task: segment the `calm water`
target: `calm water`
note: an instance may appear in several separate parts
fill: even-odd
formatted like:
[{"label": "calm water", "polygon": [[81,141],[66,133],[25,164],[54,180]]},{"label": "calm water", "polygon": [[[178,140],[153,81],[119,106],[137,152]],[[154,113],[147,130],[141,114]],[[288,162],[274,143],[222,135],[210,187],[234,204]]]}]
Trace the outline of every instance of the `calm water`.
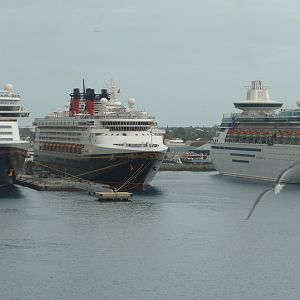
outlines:
[{"label": "calm water", "polygon": [[134,195],[134,203],[99,203],[85,193],[70,193],[38,192],[22,187],[0,192],[0,299],[300,299],[300,186],[287,186],[279,196],[268,195],[259,205],[248,222],[244,220],[257,195],[270,184],[226,178],[213,173],[169,172],[160,172],[153,182],[155,189],[150,192]]}]

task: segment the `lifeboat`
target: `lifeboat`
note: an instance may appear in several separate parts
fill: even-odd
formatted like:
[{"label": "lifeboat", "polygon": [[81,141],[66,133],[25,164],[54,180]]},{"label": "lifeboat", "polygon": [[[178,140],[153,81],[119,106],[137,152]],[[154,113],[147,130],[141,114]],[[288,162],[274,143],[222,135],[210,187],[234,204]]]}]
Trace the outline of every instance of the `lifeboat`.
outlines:
[{"label": "lifeboat", "polygon": [[300,135],[300,132],[294,132],[293,131],[292,136],[296,137]]},{"label": "lifeboat", "polygon": [[259,136],[263,136],[268,135],[270,134],[267,132],[262,131],[258,133]]}]

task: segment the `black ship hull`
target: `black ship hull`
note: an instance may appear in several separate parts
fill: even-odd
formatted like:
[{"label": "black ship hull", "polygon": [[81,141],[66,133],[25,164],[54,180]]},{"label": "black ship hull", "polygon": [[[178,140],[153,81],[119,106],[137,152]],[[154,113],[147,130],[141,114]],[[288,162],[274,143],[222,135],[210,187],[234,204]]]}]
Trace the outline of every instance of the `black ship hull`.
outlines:
[{"label": "black ship hull", "polygon": [[0,185],[14,184],[16,179],[16,178],[21,171],[24,165],[26,153],[26,150],[20,148],[14,147],[0,147]]},{"label": "black ship hull", "polygon": [[34,156],[34,162],[36,162],[36,166],[45,167],[49,172],[59,174],[68,178],[76,180],[80,180],[82,179],[109,185],[120,190],[143,189],[147,189],[150,182],[157,172],[161,164],[165,154],[162,152],[150,152],[128,153],[124,153],[108,155],[108,154],[88,156],[84,156],[60,155],[54,156],[53,153],[49,154],[41,152]]}]

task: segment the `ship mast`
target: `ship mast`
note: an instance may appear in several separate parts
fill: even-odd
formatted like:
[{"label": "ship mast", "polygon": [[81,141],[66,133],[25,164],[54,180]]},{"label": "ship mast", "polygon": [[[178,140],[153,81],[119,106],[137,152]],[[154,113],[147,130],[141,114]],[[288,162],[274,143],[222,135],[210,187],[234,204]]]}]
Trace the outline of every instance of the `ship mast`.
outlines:
[{"label": "ship mast", "polygon": [[118,100],[117,95],[119,92],[119,90],[116,85],[114,81],[111,79],[106,85],[108,91],[110,95],[110,102],[116,102]]}]

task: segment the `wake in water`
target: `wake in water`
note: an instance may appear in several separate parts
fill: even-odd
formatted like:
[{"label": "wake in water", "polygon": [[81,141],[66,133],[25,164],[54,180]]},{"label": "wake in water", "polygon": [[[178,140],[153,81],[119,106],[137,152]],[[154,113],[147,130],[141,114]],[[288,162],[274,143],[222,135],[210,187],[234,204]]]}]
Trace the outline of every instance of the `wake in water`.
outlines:
[{"label": "wake in water", "polygon": [[264,196],[272,192],[274,192],[275,195],[277,195],[281,192],[285,185],[281,183],[283,181],[285,176],[287,176],[299,163],[300,165],[300,161],[296,162],[298,163],[293,164],[281,172],[279,176],[277,178],[275,185],[272,187],[267,189],[261,193],[255,201],[246,219],[248,220],[251,216],[254,210],[257,205],[261,200]]}]

